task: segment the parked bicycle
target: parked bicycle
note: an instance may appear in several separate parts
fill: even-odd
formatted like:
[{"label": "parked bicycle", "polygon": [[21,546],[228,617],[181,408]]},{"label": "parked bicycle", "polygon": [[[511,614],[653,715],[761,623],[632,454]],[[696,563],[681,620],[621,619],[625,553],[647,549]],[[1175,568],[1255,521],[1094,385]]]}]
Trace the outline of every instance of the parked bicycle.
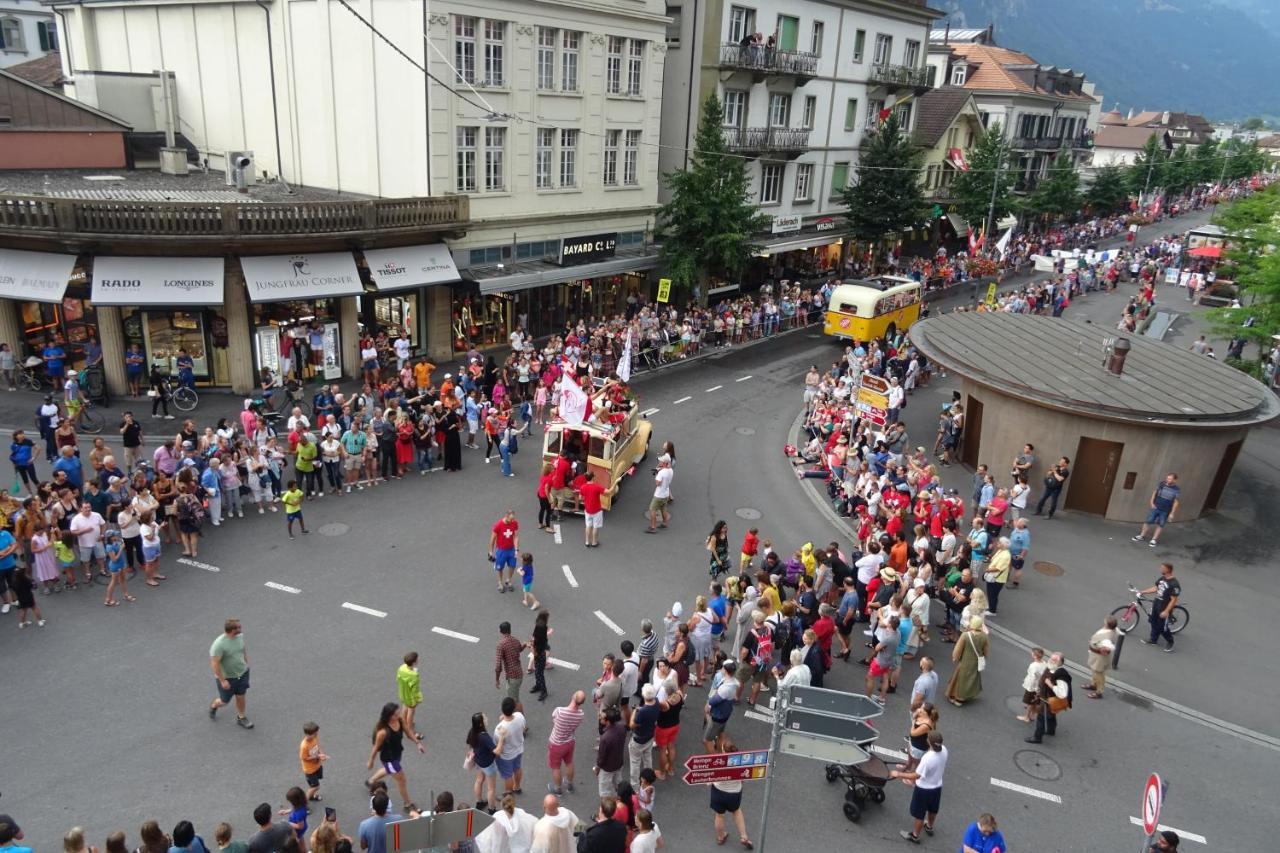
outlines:
[{"label": "parked bicycle", "polygon": [[[1111,614],[1116,617],[1119,629],[1126,633],[1137,627],[1139,609],[1149,621],[1152,611],[1149,603],[1154,600],[1154,596],[1142,594],[1135,586],[1129,584],[1128,589],[1134,597],[1133,601],[1127,605],[1114,609]],[[1179,604],[1173,608],[1166,622],[1167,629],[1172,634],[1177,634],[1183,630],[1189,622],[1189,614],[1185,607]]]},{"label": "parked bicycle", "polygon": [[84,399],[77,416],[74,420],[77,430],[84,433],[95,435],[101,433],[105,425],[105,418],[99,406],[88,399]]},{"label": "parked bicycle", "polygon": [[43,388],[44,378],[39,371],[43,371],[43,361],[39,357],[33,356],[15,367],[15,384],[20,388],[38,392]]},{"label": "parked bicycle", "polygon": [[188,386],[182,385],[175,387],[167,383],[167,388],[170,400],[177,409],[186,412],[194,410],[199,402],[199,396],[195,389]]},{"label": "parked bicycle", "polygon": [[269,400],[260,394],[254,398],[253,408],[265,418],[274,420],[290,415],[295,407],[300,409],[305,416],[310,417],[312,413],[312,403],[306,398],[303,385],[295,380],[290,379],[285,381],[284,387],[275,389]]}]

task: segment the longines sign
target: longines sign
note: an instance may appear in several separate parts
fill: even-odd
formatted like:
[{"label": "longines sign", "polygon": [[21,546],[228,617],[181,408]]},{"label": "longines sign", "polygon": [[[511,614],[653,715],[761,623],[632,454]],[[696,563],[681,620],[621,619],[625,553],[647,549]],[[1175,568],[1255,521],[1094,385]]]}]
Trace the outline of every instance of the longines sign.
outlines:
[{"label": "longines sign", "polygon": [[181,257],[175,258],[151,257],[96,256],[94,260],[91,297],[94,304],[125,306],[222,305],[224,290],[224,258]]}]

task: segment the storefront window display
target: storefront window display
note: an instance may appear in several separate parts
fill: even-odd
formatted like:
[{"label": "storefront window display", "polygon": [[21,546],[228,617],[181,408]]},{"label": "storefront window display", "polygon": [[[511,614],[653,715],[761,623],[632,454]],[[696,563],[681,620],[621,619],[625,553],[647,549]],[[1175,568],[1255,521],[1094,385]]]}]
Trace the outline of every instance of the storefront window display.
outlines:
[{"label": "storefront window display", "polygon": [[464,352],[471,346],[482,348],[508,344],[514,310],[512,298],[504,294],[462,295],[455,293],[453,299],[451,326],[454,352]]},{"label": "storefront window display", "polygon": [[148,360],[148,365],[157,364],[171,376],[178,376],[177,360],[182,349],[193,359],[193,373],[197,380],[209,380],[213,373],[205,311],[140,311],[136,309],[124,309],[122,313],[126,345],[140,344]]},{"label": "storefront window display", "polygon": [[320,375],[330,379],[341,376],[341,358],[338,343],[339,299],[318,299],[260,303],[253,304],[253,318],[256,367],[259,373],[265,366],[279,382],[285,375],[305,380]]},{"label": "storefront window display", "polygon": [[96,313],[90,300],[67,296],[59,303],[21,302],[21,313],[26,352],[19,355],[24,356],[39,353],[47,343],[55,339],[60,340],[67,353],[69,367],[80,368],[84,365],[83,346],[91,337],[96,337]]},{"label": "storefront window display", "polygon": [[420,346],[419,331],[418,295],[415,291],[385,296],[374,297],[367,294],[361,297],[362,303],[361,317],[368,329],[371,320],[374,328],[387,330],[388,334],[394,336],[401,328],[408,332],[411,343],[414,347]]}]

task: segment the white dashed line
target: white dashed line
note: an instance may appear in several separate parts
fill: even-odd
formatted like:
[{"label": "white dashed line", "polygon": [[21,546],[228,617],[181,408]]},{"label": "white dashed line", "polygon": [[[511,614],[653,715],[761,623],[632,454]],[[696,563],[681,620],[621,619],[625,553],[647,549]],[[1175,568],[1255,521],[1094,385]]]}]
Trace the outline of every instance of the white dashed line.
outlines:
[{"label": "white dashed line", "polygon": [[748,710],[744,712],[744,716],[748,718],[753,719],[772,724],[774,721],[774,717],[771,713],[767,715],[754,710]]},{"label": "white dashed line", "polygon": [[558,522],[553,525],[554,535],[554,541],[557,545],[562,544],[561,524]]},{"label": "white dashed line", "polygon": [[342,608],[351,610],[380,618],[385,618],[388,613],[349,602],[343,602]]},{"label": "white dashed line", "polygon": [[579,585],[569,565],[566,564],[561,566],[567,581],[571,587],[577,589]]},{"label": "white dashed line", "polygon": [[870,746],[871,751],[883,757],[894,759],[900,761],[905,761],[909,758],[905,752],[875,745]]},{"label": "white dashed line", "polygon": [[1062,798],[1057,795],[992,777],[990,780],[991,785],[1058,804],[1062,804]]},{"label": "white dashed line", "polygon": [[179,564],[190,566],[214,573],[219,573],[221,568],[186,557],[180,557],[175,561]]},{"label": "white dashed line", "polygon": [[264,585],[269,588],[284,592],[291,594],[300,594],[301,589],[285,585],[275,582],[266,582]]},{"label": "white dashed line", "polygon": [[625,631],[600,610],[595,610],[593,614],[618,635],[621,636],[625,635]]},{"label": "white dashed line", "polygon": [[553,657],[548,656],[548,662],[555,665],[555,666],[565,668],[574,671],[580,670],[580,665]]},{"label": "white dashed line", "polygon": [[686,396],[673,401],[673,405],[678,405],[684,402],[686,402],[693,398],[690,396]]},{"label": "white dashed line", "polygon": [[643,417],[649,417],[661,411],[659,408],[650,408],[641,412],[640,415]]},{"label": "white dashed line", "polygon": [[724,387],[721,385],[717,385],[707,389],[706,388],[704,393],[710,393],[721,389]]},{"label": "white dashed line", "polygon": [[432,627],[431,632],[472,643],[479,643],[479,638],[474,636],[439,627]]},{"label": "white dashed line", "polygon": [[735,382],[741,382],[749,380],[754,377],[751,375],[746,375],[735,380]]},{"label": "white dashed line", "polygon": [[[1188,840],[1203,844],[1207,844],[1207,840],[1204,836],[1184,830],[1175,828],[1164,824],[1159,824],[1157,827],[1158,831],[1172,831],[1177,833],[1182,840]],[[1142,821],[1139,817],[1130,816],[1129,820],[1133,825],[1142,826]]]}]

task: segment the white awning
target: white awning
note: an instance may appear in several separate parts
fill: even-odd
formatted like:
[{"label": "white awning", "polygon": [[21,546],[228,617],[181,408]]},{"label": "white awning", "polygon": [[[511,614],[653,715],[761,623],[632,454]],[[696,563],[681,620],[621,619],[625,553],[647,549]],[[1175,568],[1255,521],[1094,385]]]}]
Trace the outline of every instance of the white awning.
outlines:
[{"label": "white awning", "polygon": [[219,305],[223,304],[225,263],[224,258],[94,256],[91,299],[96,305],[136,306]]},{"label": "white awning", "polygon": [[756,257],[766,257],[770,255],[789,251],[833,244],[842,242],[842,237],[834,235],[825,235],[765,244],[754,253]]},{"label": "white awning", "polygon": [[952,213],[944,214],[957,235],[962,236],[967,235],[968,227],[967,221],[962,217],[957,214]]},{"label": "white awning", "polygon": [[540,286],[653,269],[658,265],[659,257],[656,249],[651,249],[649,254],[619,257],[593,263],[565,266],[561,266],[541,261],[532,262],[518,266],[511,273],[486,277],[470,276],[479,286],[481,293],[508,293]]},{"label": "white awning", "polygon": [[364,291],[352,254],[348,252],[332,253],[299,253],[288,255],[258,256],[242,256],[240,261],[251,301],[255,303],[301,299],[329,298],[357,295]]},{"label": "white awning", "polygon": [[5,249],[0,249],[0,296],[20,300],[53,303],[60,303],[77,258],[73,255]]},{"label": "white awning", "polygon": [[379,292],[394,291],[426,285],[440,284],[458,281],[459,275],[449,248],[443,242],[423,245],[384,249],[371,249],[363,251],[372,280]]}]

